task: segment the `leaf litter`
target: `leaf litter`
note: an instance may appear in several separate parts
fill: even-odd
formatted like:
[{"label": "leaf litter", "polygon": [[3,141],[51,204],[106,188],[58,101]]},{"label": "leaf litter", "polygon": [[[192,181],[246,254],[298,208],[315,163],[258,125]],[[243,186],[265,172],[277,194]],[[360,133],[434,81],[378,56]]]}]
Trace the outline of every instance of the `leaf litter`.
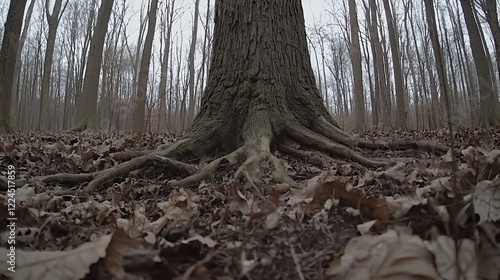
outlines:
[{"label": "leaf litter", "polygon": [[[483,141],[480,130],[462,129],[455,136],[459,153],[457,174],[451,171],[452,158],[450,154],[435,156],[412,149],[401,151],[384,150],[364,151],[365,156],[391,158],[395,163],[384,169],[367,169],[347,161],[336,161],[325,169],[289,156],[277,154],[291,177],[297,184],[276,183],[267,178],[265,188],[255,186],[252,181],[233,181],[234,169],[222,169],[211,179],[191,188],[171,187],[168,181],[181,179],[184,175],[164,168],[148,167],[101,186],[89,196],[83,197],[75,193],[85,186],[74,177],[74,184],[60,183],[56,176],[90,176],[120,163],[119,152],[144,152],[175,141],[176,136],[156,134],[114,134],[26,133],[2,136],[0,148],[0,224],[7,225],[6,169],[8,165],[16,166],[16,245],[17,253],[16,279],[330,279],[500,279],[500,129],[491,129],[488,141]],[[370,133],[358,136],[368,139],[381,137],[402,139],[410,137],[447,143],[447,130],[416,132],[399,131]],[[14,277],[7,269],[5,249],[0,249],[0,275]],[[8,231],[0,234],[1,248],[8,248]],[[456,220],[458,232],[454,232],[452,224]],[[271,174],[265,165],[262,174]],[[455,194],[451,179],[456,178]]]}]

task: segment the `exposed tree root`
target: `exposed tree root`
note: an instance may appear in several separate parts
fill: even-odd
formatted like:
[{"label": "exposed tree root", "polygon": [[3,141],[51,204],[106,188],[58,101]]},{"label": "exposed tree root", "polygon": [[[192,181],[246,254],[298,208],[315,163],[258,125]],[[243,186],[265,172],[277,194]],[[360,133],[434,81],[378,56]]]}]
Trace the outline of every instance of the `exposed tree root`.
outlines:
[{"label": "exposed tree root", "polygon": [[301,159],[305,161],[313,164],[323,168],[327,168],[331,166],[335,161],[332,158],[325,155],[319,152],[313,151],[306,151],[293,148],[282,145],[279,149],[282,152]]},{"label": "exposed tree root", "polygon": [[239,158],[244,154],[244,148],[240,148],[235,151],[225,156],[217,158],[206,165],[202,168],[196,173],[183,179],[178,181],[173,180],[169,182],[173,186],[190,186],[204,179],[206,179],[213,175],[217,170],[221,164],[221,163],[233,165],[237,163]]},{"label": "exposed tree root", "polygon": [[[178,181],[173,180],[168,183],[172,186],[183,186],[187,187],[195,185],[202,180],[210,178],[228,164],[235,171],[233,180],[244,178],[253,184],[260,185],[264,184],[262,170],[269,171],[272,179],[277,182],[284,182],[294,186],[294,181],[290,178],[287,171],[281,161],[273,154],[271,142],[277,140],[276,134],[289,138],[301,145],[311,148],[311,150],[301,150],[277,144],[279,150],[324,168],[328,168],[341,159],[350,160],[365,167],[379,168],[389,165],[390,161],[370,159],[356,152],[355,148],[382,149],[397,149],[418,148],[438,152],[445,152],[449,149],[443,145],[417,141],[400,140],[389,142],[379,140],[375,141],[361,140],[343,131],[324,117],[319,117],[312,125],[311,130],[295,120],[293,116],[288,116],[287,120],[280,123],[271,123],[267,110],[255,110],[253,118],[248,118],[239,148],[223,154],[212,141],[221,141],[222,137],[213,129],[202,127],[201,131],[192,131],[173,144],[167,144],[156,150],[131,152],[121,152],[111,155],[114,159],[123,162],[106,170],[85,174],[59,174],[40,177],[35,179],[46,184],[76,184],[90,182],[81,193],[86,195],[94,191],[97,187],[125,176],[133,171],[152,166],[170,169],[188,176]],[[213,153],[219,157],[205,165],[198,167],[185,161],[191,162]],[[216,142],[225,146],[226,150],[231,144]],[[217,136],[217,140],[212,139]],[[277,127],[278,131],[273,130]]]},{"label": "exposed tree root", "polygon": [[356,152],[352,149],[346,146],[337,143],[332,141],[332,140],[314,132],[304,127],[293,124],[287,124],[287,134],[296,141],[305,144],[332,154],[340,156],[345,158],[350,159],[363,165],[369,167],[380,167],[387,166],[391,162],[372,160],[361,155]]},{"label": "exposed tree root", "polygon": [[253,183],[262,184],[261,165],[266,161],[270,164],[271,176],[274,180],[291,184],[295,184],[293,181],[288,175],[283,165],[277,157],[270,152],[270,139],[264,136],[258,141],[260,145],[255,145],[247,144],[241,147],[229,154],[214,160],[202,168],[197,173],[178,181],[171,181],[170,184],[174,186],[191,186],[214,175],[222,164],[228,164],[233,167],[239,164],[239,166],[235,172],[234,179],[236,180],[244,176],[248,176]]},{"label": "exposed tree root", "polygon": [[329,138],[334,141],[352,148],[357,147],[370,149],[374,150],[379,149],[392,149],[399,150],[413,148],[422,149],[431,152],[445,153],[450,149],[445,145],[424,141],[408,140],[410,139],[388,141],[381,139],[372,141],[363,139],[356,138],[328,122],[324,117],[320,117],[315,124],[314,131]]},{"label": "exposed tree root", "polygon": [[131,160],[117,165],[101,172],[84,188],[83,193],[88,194],[92,192],[96,188],[104,184],[126,175],[130,172],[150,165],[162,166],[176,170],[181,172],[185,174],[193,174],[197,170],[196,166],[178,161],[173,159],[164,157],[156,154],[151,153]]}]

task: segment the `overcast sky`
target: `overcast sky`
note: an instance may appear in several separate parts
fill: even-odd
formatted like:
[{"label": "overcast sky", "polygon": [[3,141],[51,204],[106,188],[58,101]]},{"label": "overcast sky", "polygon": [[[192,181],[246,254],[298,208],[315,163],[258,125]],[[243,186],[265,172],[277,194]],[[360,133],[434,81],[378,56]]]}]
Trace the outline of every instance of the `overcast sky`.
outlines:
[{"label": "overcast sky", "polygon": [[[311,26],[328,20],[328,16],[327,10],[330,9],[330,3],[337,0],[302,0],[305,21],[307,26]],[[175,29],[182,29],[187,33],[184,35],[189,37],[190,33],[185,31],[190,31],[191,27],[191,22],[194,11],[194,4],[195,0],[176,0],[176,7],[180,7],[183,12],[182,19],[178,21],[177,25]],[[134,38],[135,31],[139,28],[138,12],[136,18],[131,21],[131,26],[128,27],[132,30],[129,35]],[[148,0],[137,1],[131,0],[132,8],[136,11],[140,10],[141,5],[147,6]],[[208,0],[200,0],[200,17],[205,13]],[[211,4],[214,4],[215,0],[211,0]]]}]

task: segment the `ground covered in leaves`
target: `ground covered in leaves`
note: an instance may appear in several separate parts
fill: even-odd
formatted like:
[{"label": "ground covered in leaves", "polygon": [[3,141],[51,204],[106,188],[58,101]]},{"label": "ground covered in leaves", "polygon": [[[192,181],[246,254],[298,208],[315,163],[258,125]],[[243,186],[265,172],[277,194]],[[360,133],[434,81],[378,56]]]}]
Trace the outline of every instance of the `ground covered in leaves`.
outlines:
[{"label": "ground covered in leaves", "polygon": [[[0,136],[0,227],[9,229],[0,235],[0,278],[33,279],[190,279],[423,279],[500,279],[500,128],[486,132],[476,129],[458,130],[455,136],[455,162],[452,153],[437,155],[418,150],[395,151],[391,150],[358,151],[368,157],[392,159],[394,163],[387,168],[366,169],[345,159],[334,163],[330,168],[322,170],[312,164],[284,155],[277,154],[297,185],[276,184],[270,178],[263,189],[246,180],[233,181],[234,170],[222,166],[213,178],[191,188],[171,187],[168,181],[181,179],[185,176],[159,166],[153,166],[132,172],[125,177],[101,186],[89,196],[77,195],[86,184],[70,184],[44,183],[46,176],[63,173],[82,174],[104,170],[121,162],[113,156],[124,151],[154,150],[160,145],[175,141],[176,136],[147,134],[104,134],[30,133]],[[447,144],[451,140],[446,130],[413,133],[397,131],[359,135],[366,138],[421,139]],[[15,263],[9,263],[13,247],[15,251]],[[269,167],[262,166],[262,172],[270,172]],[[10,271],[15,264],[15,275]]]}]

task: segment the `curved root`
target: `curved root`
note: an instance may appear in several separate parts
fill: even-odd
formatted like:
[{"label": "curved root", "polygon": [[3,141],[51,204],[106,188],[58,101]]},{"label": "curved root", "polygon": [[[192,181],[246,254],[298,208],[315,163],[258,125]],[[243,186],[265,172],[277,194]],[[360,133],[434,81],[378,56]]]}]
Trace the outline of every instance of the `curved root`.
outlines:
[{"label": "curved root", "polygon": [[287,128],[287,132],[289,136],[293,138],[300,143],[304,143],[308,145],[345,158],[353,160],[363,165],[370,167],[381,167],[386,166],[390,164],[390,162],[372,160],[361,155],[357,153],[352,149],[346,146],[336,143],[331,140],[304,127],[292,124],[288,124]]},{"label": "curved root", "polygon": [[356,138],[337,127],[329,123],[324,117],[320,117],[315,124],[314,131],[328,138],[351,148],[357,147],[370,149],[374,150],[379,149],[394,149],[399,150],[411,148],[423,149],[431,152],[446,153],[450,147],[436,143],[431,143],[427,141],[418,141],[406,139],[404,140],[394,140],[389,142],[384,140],[368,140]]},{"label": "curved root", "polygon": [[154,154],[149,154],[133,159],[127,162],[122,163],[100,172],[83,190],[83,194],[87,195],[100,186],[104,184],[112,181],[126,175],[130,172],[144,167],[150,165],[164,166],[170,168],[177,170],[183,173],[191,174],[196,171],[196,167],[193,165],[185,163],[179,161]]},{"label": "curved root", "polygon": [[218,169],[222,162],[225,162],[225,159],[231,165],[236,164],[244,152],[243,148],[240,148],[235,151],[225,156],[217,158],[202,168],[196,173],[183,179],[179,181],[173,180],[168,183],[173,186],[186,186],[188,187],[193,185],[204,179],[206,179],[213,175]]},{"label": "curved root", "polygon": [[[44,183],[77,183],[90,182],[83,190],[82,194],[87,195],[102,185],[120,178],[135,170],[150,166],[172,169],[188,176],[178,181],[173,180],[168,183],[172,186],[191,186],[214,175],[223,165],[228,164],[236,168],[233,180],[237,180],[243,177],[252,184],[263,185],[262,165],[269,166],[271,178],[275,181],[295,185],[294,181],[290,178],[286,169],[279,158],[274,155],[271,150],[271,141],[277,135],[284,135],[291,138],[301,145],[310,146],[318,151],[305,151],[281,145],[279,149],[284,152],[303,159],[324,168],[331,167],[333,163],[339,161],[329,156],[336,155],[367,167],[381,167],[389,165],[389,161],[370,159],[353,150],[357,148],[382,149],[394,148],[398,149],[417,148],[439,152],[447,152],[447,146],[420,141],[397,140],[392,142],[360,140],[345,132],[330,122],[324,117],[319,117],[310,130],[297,121],[293,115],[278,123],[271,123],[269,113],[265,110],[256,110],[243,129],[243,143],[241,147],[212,161],[199,169],[195,166],[178,160],[189,161],[213,153],[219,147],[222,135],[228,134],[217,132],[216,128],[207,129],[202,128],[200,133],[194,132],[187,134],[175,143],[162,145],[159,149],[150,151],[119,152],[112,155],[115,160],[122,161],[128,160],[105,170],[87,174],[58,174],[37,178]],[[0,180],[0,188],[4,185],[4,180]],[[223,150],[231,150],[231,144]],[[218,139],[213,143],[213,136]],[[203,133],[207,130],[210,134]]]},{"label": "curved root", "polygon": [[268,137],[262,137],[257,143],[244,145],[233,152],[225,156],[217,158],[202,168],[197,173],[178,181],[172,180],[169,184],[173,186],[184,186],[188,187],[193,185],[204,179],[208,178],[215,174],[221,164],[227,162],[232,166],[239,164],[239,166],[235,172],[234,181],[245,175],[253,183],[259,185],[263,183],[260,167],[264,161],[268,161],[271,166],[271,177],[275,180],[293,185],[294,181],[289,177],[285,168],[279,159],[270,152],[270,142]]},{"label": "curved root", "polygon": [[279,149],[282,152],[301,159],[323,168],[328,168],[332,166],[335,161],[332,158],[325,155],[319,152],[311,151],[306,151],[293,148],[282,145]]}]

